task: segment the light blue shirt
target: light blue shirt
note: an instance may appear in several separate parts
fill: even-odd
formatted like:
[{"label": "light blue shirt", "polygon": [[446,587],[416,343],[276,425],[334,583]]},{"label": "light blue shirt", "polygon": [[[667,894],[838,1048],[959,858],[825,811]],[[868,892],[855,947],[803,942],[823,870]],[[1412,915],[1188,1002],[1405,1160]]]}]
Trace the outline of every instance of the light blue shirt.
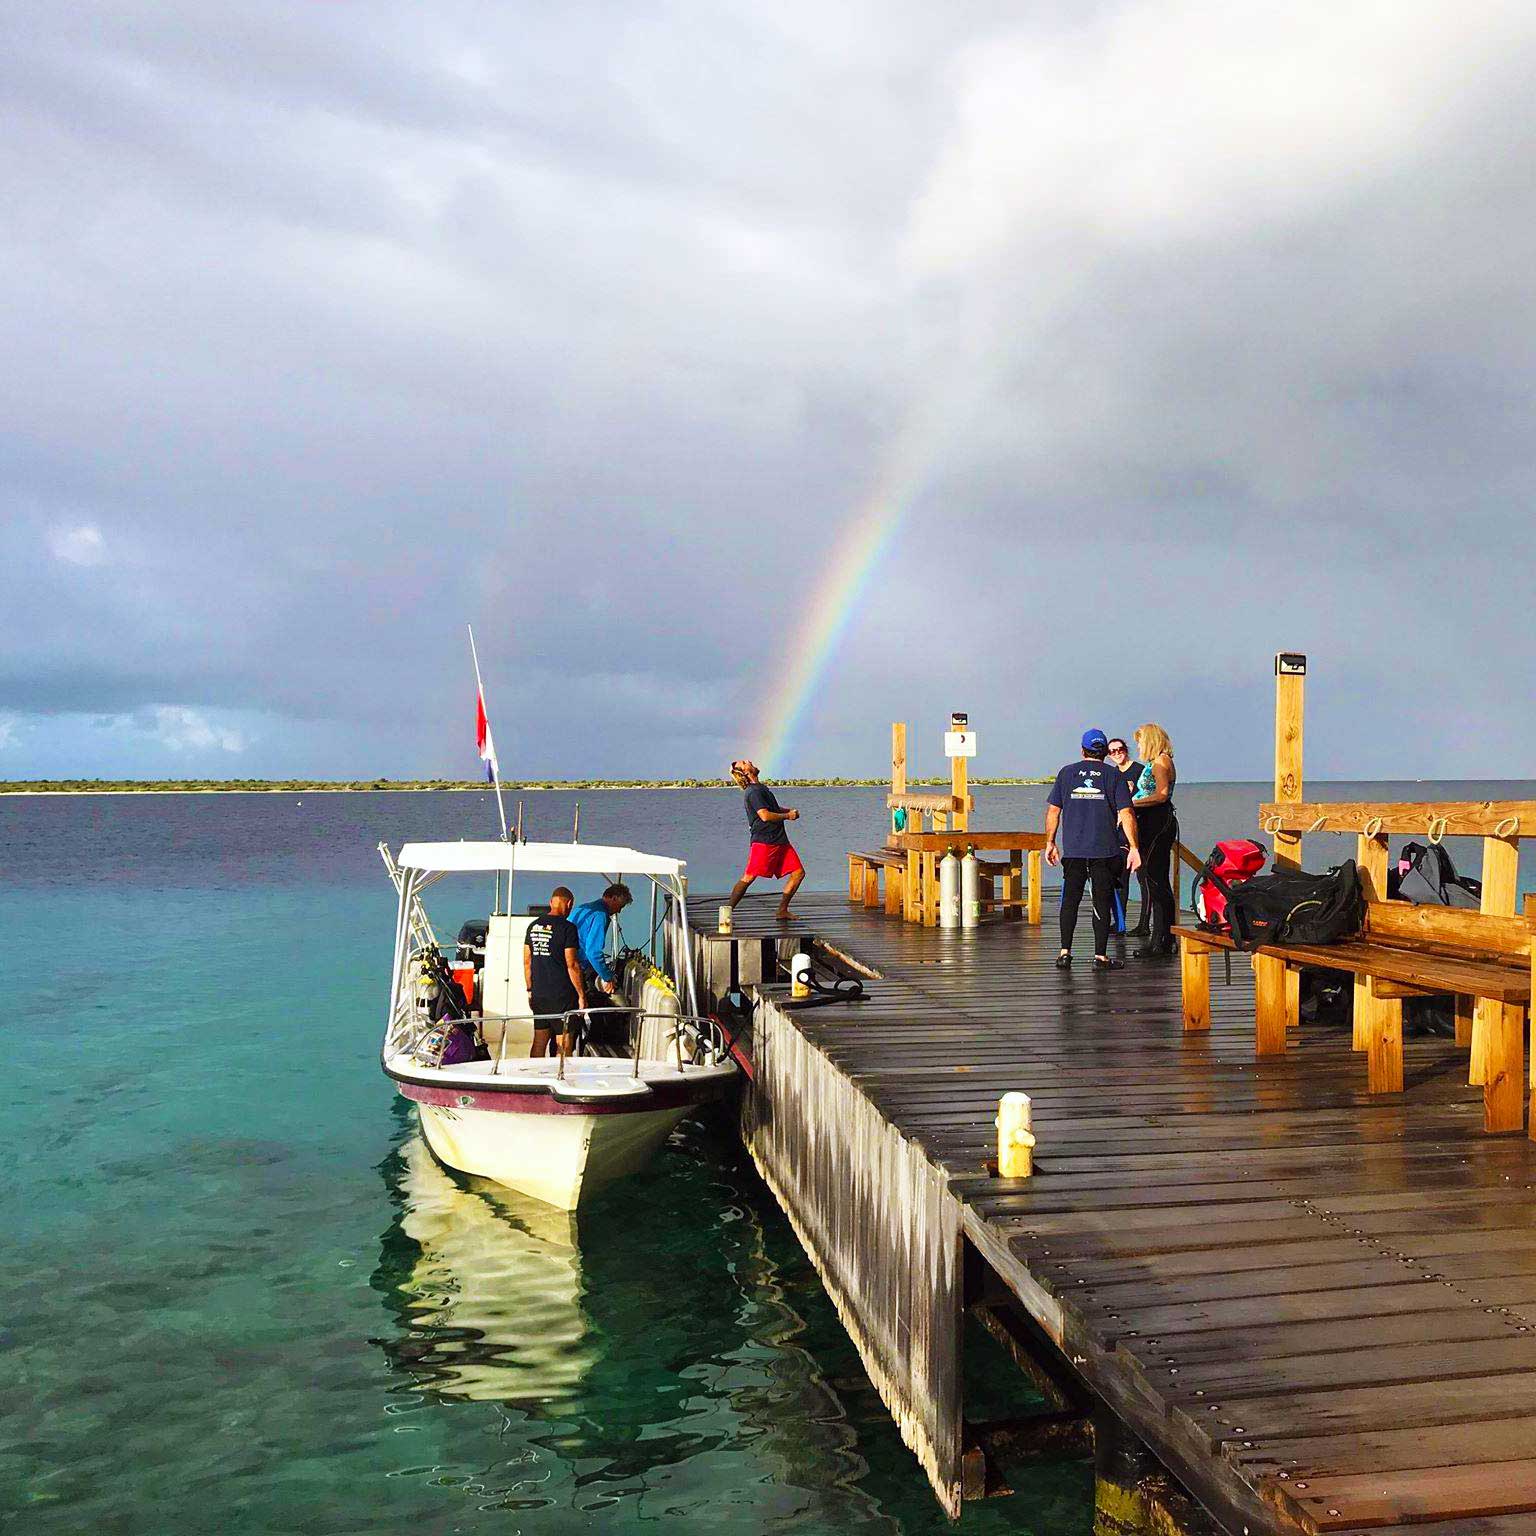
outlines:
[{"label": "light blue shirt", "polygon": [[578,933],[581,960],[594,971],[601,980],[610,982],[615,978],[606,956],[606,948],[610,922],[610,915],[604,901],[600,898],[574,907],[570,918]]}]

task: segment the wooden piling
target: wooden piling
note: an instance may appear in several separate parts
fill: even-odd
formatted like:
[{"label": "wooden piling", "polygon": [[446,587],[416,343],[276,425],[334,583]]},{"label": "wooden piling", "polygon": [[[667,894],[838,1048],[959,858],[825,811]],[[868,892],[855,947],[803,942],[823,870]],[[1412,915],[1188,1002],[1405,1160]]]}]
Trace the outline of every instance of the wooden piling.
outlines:
[{"label": "wooden piling", "polygon": [[954,805],[953,818],[953,826],[955,830],[964,831],[968,829],[968,811],[970,800],[968,785],[968,759],[957,756],[950,759],[951,769],[951,793]]},{"label": "wooden piling", "polygon": [[[1379,833],[1369,836],[1362,833],[1357,836],[1356,859],[1362,886],[1362,893],[1368,900],[1385,901],[1387,893],[1387,870],[1388,840],[1385,834]],[[1376,1014],[1375,999],[1370,995],[1367,978],[1357,977],[1353,984],[1353,1048],[1357,1051],[1367,1051],[1370,1045],[1370,1033]]]},{"label": "wooden piling", "polygon": [[[1300,802],[1303,791],[1303,755],[1304,687],[1307,662],[1304,654],[1281,652],[1275,656],[1276,688],[1274,758],[1274,790],[1276,802]],[[1283,831],[1274,834],[1274,868],[1300,869],[1302,857],[1301,835],[1295,832]],[[1284,1015],[1288,1026],[1299,1027],[1299,973],[1281,977]],[[1283,1036],[1279,1048],[1284,1050]]]},{"label": "wooden piling", "polygon": [[[1274,798],[1279,803],[1299,803],[1303,795],[1303,747],[1305,656],[1281,652],[1275,658],[1276,682],[1274,751]],[[1274,867],[1296,869],[1301,867],[1302,841],[1300,832],[1283,830],[1273,833]]]},{"label": "wooden piling", "polygon": [[[1500,1002],[1479,998],[1474,1008],[1469,1076],[1469,1083],[1484,1086],[1486,1123],[1489,1129],[1507,1130],[1520,1129],[1523,1119],[1523,1095],[1518,1079],[1512,1088],[1508,1081],[1509,1027]],[[1481,911],[1487,915],[1513,916],[1516,909],[1518,878],[1518,840],[1514,837],[1490,835],[1483,838],[1483,854]]]}]

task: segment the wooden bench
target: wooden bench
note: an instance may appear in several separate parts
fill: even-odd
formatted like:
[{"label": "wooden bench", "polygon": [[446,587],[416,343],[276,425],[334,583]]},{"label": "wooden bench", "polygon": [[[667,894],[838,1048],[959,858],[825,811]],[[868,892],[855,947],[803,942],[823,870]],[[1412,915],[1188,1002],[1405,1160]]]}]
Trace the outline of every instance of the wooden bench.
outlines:
[{"label": "wooden bench", "polygon": [[905,884],[908,859],[904,850],[890,848],[849,853],[849,900],[871,908],[878,908],[882,906],[881,875],[884,871],[883,909],[888,915],[903,916],[905,904]]},{"label": "wooden bench", "polygon": [[[1457,998],[1457,1042],[1472,1047],[1471,1081],[1484,1089],[1486,1131],[1519,1130],[1523,1123],[1523,1022],[1532,994],[1532,924],[1528,919],[1398,902],[1368,901],[1360,937],[1328,946],[1262,946],[1253,952],[1257,1055],[1283,1054],[1287,1027],[1293,1016],[1290,977],[1308,966],[1354,975],[1354,1046],[1368,1053],[1368,1082],[1371,1093],[1400,1093],[1403,1089],[1402,1017],[1405,998],[1449,993]],[[1230,937],[1183,926],[1173,930],[1180,943],[1184,1028],[1205,1030],[1210,1024],[1209,956],[1212,952],[1236,948]]]}]

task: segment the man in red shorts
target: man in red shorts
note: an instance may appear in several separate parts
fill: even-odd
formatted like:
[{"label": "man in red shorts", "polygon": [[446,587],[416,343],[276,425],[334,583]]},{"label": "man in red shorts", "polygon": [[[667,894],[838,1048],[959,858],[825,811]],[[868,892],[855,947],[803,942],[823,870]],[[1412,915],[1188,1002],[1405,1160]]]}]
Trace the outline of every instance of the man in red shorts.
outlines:
[{"label": "man in red shorts", "polygon": [[790,918],[789,904],[805,877],[803,865],[788,838],[784,823],[799,819],[798,810],[782,808],[771,791],[759,781],[758,767],[748,760],[738,760],[731,764],[731,777],[744,791],[750,841],[749,857],[744,873],[731,892],[730,905],[735,908],[756,878],[788,879],[775,914],[779,920]]}]

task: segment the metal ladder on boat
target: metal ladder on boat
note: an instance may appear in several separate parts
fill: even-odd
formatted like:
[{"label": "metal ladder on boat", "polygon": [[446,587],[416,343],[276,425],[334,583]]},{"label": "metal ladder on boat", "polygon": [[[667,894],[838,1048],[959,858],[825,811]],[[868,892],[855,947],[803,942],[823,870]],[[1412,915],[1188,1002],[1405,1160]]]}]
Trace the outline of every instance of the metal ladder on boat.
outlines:
[{"label": "metal ladder on boat", "polygon": [[[408,914],[411,935],[416,948],[438,947],[438,942],[433,928],[418,894],[412,897]],[[387,843],[382,842],[377,846],[397,895],[403,890],[404,878]]]}]

